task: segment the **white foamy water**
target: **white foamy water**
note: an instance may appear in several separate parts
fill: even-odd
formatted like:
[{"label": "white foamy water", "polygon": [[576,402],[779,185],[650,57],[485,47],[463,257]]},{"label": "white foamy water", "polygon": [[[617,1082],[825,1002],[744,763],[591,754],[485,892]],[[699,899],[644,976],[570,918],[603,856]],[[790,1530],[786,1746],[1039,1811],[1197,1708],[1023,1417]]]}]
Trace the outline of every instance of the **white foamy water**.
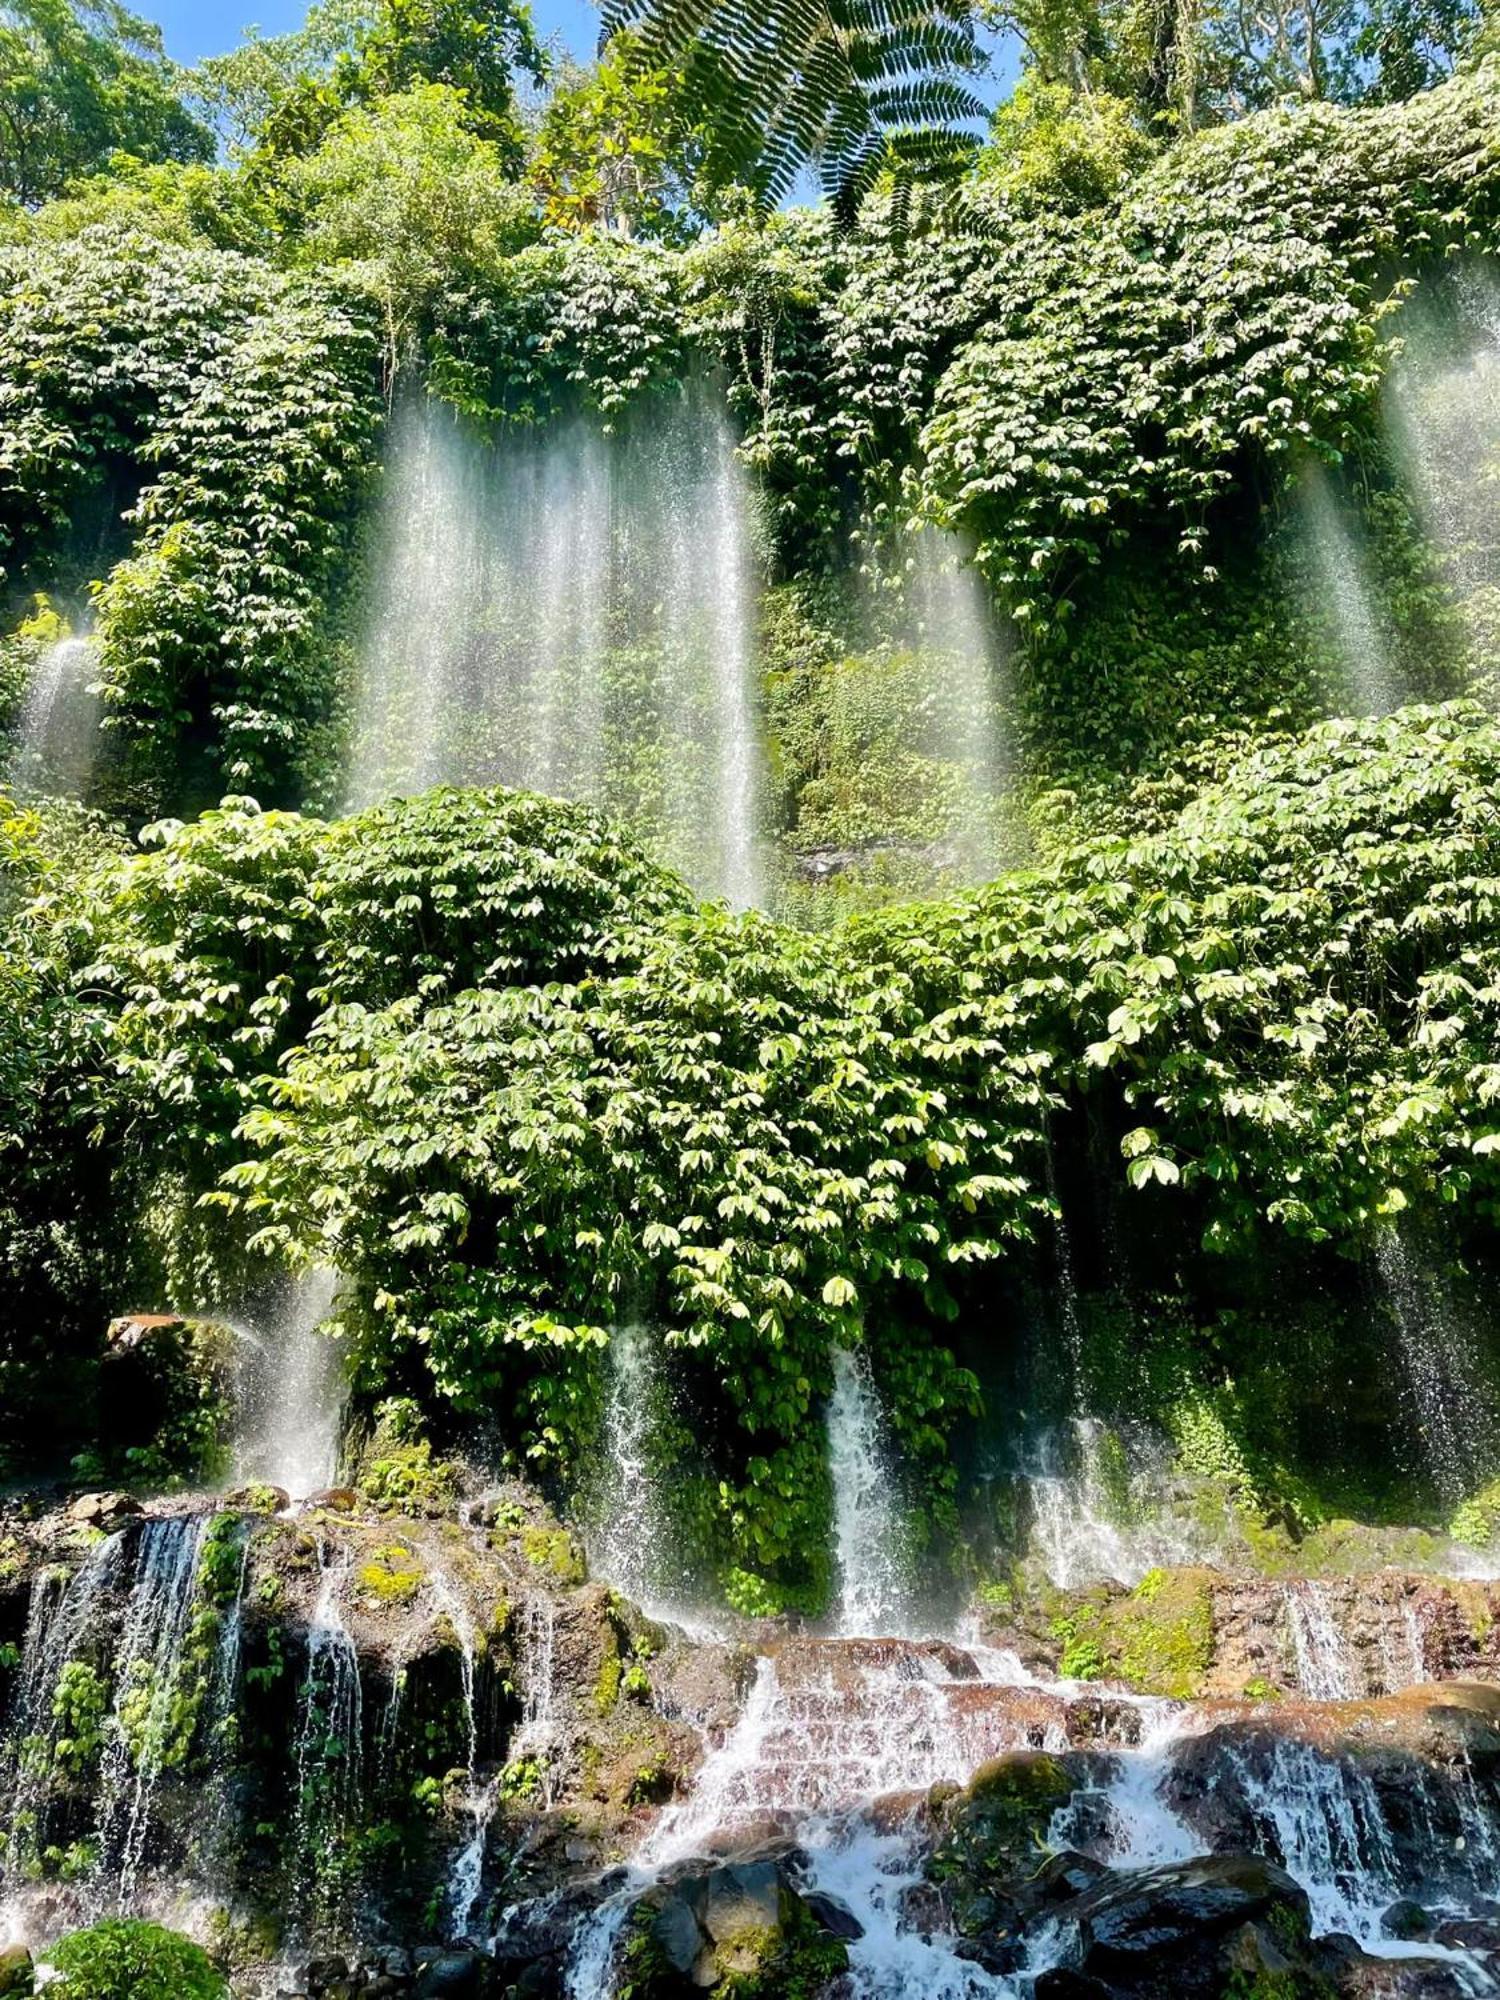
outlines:
[{"label": "white foamy water", "polygon": [[1022,1468],[1031,1511],[1029,1549],[1058,1588],[1070,1589],[1105,1580],[1135,1585],[1153,1568],[1193,1562],[1205,1554],[1209,1538],[1202,1526],[1174,1506],[1167,1441],[1135,1428],[1111,1429],[1094,1418],[1078,1417],[1039,1436]]},{"label": "white foamy water", "polygon": [[837,1595],[834,1629],[842,1636],[887,1636],[910,1630],[912,1587],[897,1497],[893,1450],[866,1348],[834,1352],[834,1386],[827,1410],[828,1461],[833,1492]]},{"label": "white foamy water", "polygon": [[1334,1616],[1326,1587],[1314,1581],[1301,1581],[1286,1586],[1284,1599],[1299,1688],[1309,1698],[1328,1701],[1351,1699],[1364,1690]]}]

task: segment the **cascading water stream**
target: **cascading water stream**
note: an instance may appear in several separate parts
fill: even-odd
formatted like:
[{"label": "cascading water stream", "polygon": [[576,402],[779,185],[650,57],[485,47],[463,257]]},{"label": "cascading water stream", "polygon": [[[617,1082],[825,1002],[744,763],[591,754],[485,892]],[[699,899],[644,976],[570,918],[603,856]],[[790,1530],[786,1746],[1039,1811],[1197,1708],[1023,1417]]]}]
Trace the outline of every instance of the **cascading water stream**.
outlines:
[{"label": "cascading water stream", "polygon": [[338,1345],[321,1330],[332,1309],[338,1284],[335,1271],[317,1269],[283,1283],[271,1303],[240,1327],[237,1397],[236,1477],[242,1482],[273,1485],[297,1501],[330,1486],[336,1475],[346,1384]]},{"label": "cascading water stream", "polygon": [[24,698],[8,780],[20,796],[83,796],[87,790],[99,745],[99,698],[90,691],[97,665],[96,643],[88,636],[59,638],[45,650]]},{"label": "cascading water stream", "polygon": [[1380,612],[1368,551],[1361,539],[1351,510],[1342,502],[1322,465],[1310,463],[1303,471],[1296,494],[1300,530],[1309,574],[1309,614],[1325,627],[1341,667],[1347,700],[1360,712],[1370,715],[1387,715],[1407,698],[1392,661],[1390,645]]},{"label": "cascading water stream", "polygon": [[1376,1268],[1396,1325],[1404,1379],[1433,1482],[1445,1503],[1456,1504],[1493,1470],[1498,1439],[1495,1411],[1461,1323],[1436,1279],[1420,1262],[1398,1227],[1383,1229],[1375,1243]]},{"label": "cascading water stream", "polygon": [[1299,1689],[1313,1700],[1328,1701],[1352,1699],[1361,1691],[1349,1652],[1332,1614],[1326,1589],[1316,1582],[1302,1581],[1286,1586],[1284,1597]]},{"label": "cascading water stream", "polygon": [[411,404],[398,415],[377,592],[365,645],[346,787],[352,805],[444,783],[503,783],[603,804],[620,816],[701,889],[747,908],[761,899],[758,814],[760,752],[755,703],[755,588],[750,499],[723,396],[709,379],[693,379],[677,402],[660,402],[612,435],[582,418],[533,435],[516,428],[493,450],[481,446],[434,403]]},{"label": "cascading water stream", "polygon": [[828,1459],[833,1496],[836,1571],[838,1586],[835,1629],[841,1636],[885,1636],[907,1632],[911,1614],[911,1582],[895,1495],[894,1459],[866,1348],[836,1350],[833,1359],[833,1392],[827,1410]]},{"label": "cascading water stream", "polygon": [[353,1821],[363,1789],[363,1697],[358,1654],[342,1610],[353,1564],[350,1552],[336,1553],[321,1538],[318,1547],[319,1591],[308,1622],[306,1663],[298,1695],[299,1716],[295,1751],[298,1792],[298,1846],[308,1881],[316,1880],[319,1847]]},{"label": "cascading water stream", "polygon": [[1053,1583],[1067,1590],[1104,1579],[1134,1586],[1151,1568],[1195,1561],[1204,1552],[1204,1530],[1171,1505],[1169,1452],[1164,1441],[1137,1427],[1110,1428],[1092,1417],[1079,1417],[1036,1436],[1020,1466],[1031,1513],[1029,1547]]}]

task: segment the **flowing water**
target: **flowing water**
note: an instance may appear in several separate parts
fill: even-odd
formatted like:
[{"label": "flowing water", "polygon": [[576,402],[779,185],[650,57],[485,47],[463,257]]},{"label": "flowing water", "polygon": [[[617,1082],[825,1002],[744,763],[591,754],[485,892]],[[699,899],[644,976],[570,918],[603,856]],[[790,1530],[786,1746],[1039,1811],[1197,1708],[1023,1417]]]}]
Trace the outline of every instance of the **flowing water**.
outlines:
[{"label": "flowing water", "polygon": [[1498,1430],[1493,1405],[1477,1369],[1470,1342],[1449,1297],[1397,1228],[1387,1227],[1376,1240],[1376,1268],[1396,1326],[1401,1363],[1401,1383],[1411,1403],[1428,1470],[1441,1498],[1452,1506],[1469,1493],[1494,1469]]},{"label": "flowing water", "polygon": [[1297,489],[1298,524],[1309,573],[1309,615],[1323,626],[1342,670],[1345,698],[1339,705],[1367,715],[1386,715],[1408,698],[1393,663],[1390,636],[1381,608],[1368,549],[1361,534],[1353,507],[1335,488],[1326,469],[1316,464],[1306,467]]},{"label": "flowing water", "polygon": [[504,783],[609,806],[701,889],[747,908],[760,900],[759,760],[754,647],[756,592],[749,496],[723,397],[709,380],[694,381],[680,398],[612,436],[583,418],[532,434],[514,428],[495,449],[480,446],[433,403],[411,405],[398,417],[376,596],[365,646],[347,782],[352,805],[445,783]]},{"label": "flowing water", "polygon": [[695,1594],[660,1479],[661,1427],[668,1415],[666,1387],[658,1343],[647,1328],[633,1323],[617,1330],[610,1342],[602,1460],[586,1536],[590,1567],[648,1613],[706,1634],[713,1629],[693,1609]]},{"label": "flowing water", "polygon": [[349,1552],[337,1553],[320,1539],[318,1547],[319,1591],[308,1622],[306,1662],[298,1695],[298,1721],[295,1751],[298,1800],[296,1842],[303,1875],[309,1886],[318,1880],[318,1852],[353,1822],[361,1798],[363,1778],[363,1697],[358,1655],[343,1612],[353,1564]]},{"label": "flowing water", "polygon": [[1480,649],[1492,647],[1500,630],[1500,284],[1492,271],[1466,271],[1443,302],[1450,310],[1440,325],[1429,300],[1403,314],[1404,354],[1387,383],[1386,412],[1388,428],[1425,533],[1435,547],[1471,641]]},{"label": "flowing water", "polygon": [[240,1326],[237,1404],[236,1476],[242,1483],[261,1483],[283,1489],[292,1499],[303,1499],[332,1485],[336,1477],[346,1380],[338,1346],[321,1330],[332,1309],[338,1281],[333,1270],[319,1269],[283,1282],[268,1305]]},{"label": "flowing water", "polygon": [[1134,1585],[1153,1568],[1198,1560],[1213,1540],[1206,1527],[1174,1505],[1170,1452],[1166,1441],[1137,1426],[1110,1427],[1091,1417],[1079,1417],[1039,1434],[1020,1466],[1030,1510],[1029,1550],[1057,1586],[1069,1589],[1104,1580]]},{"label": "flowing water", "polygon": [[1299,1688],[1309,1699],[1330,1701],[1351,1699],[1363,1692],[1359,1676],[1331,1610],[1327,1587],[1314,1581],[1300,1581],[1286,1586],[1285,1604]]},{"label": "flowing water", "polygon": [[94,641],[87,637],[65,637],[46,647],[27,691],[21,712],[9,780],[21,796],[83,796],[87,790],[99,745],[100,700],[90,690],[98,664]]},{"label": "flowing water", "polygon": [[834,1629],[843,1636],[882,1636],[906,1632],[911,1621],[912,1578],[897,1501],[894,1457],[866,1348],[836,1350],[833,1360],[834,1384],[827,1412],[828,1459],[833,1495],[837,1597]]}]

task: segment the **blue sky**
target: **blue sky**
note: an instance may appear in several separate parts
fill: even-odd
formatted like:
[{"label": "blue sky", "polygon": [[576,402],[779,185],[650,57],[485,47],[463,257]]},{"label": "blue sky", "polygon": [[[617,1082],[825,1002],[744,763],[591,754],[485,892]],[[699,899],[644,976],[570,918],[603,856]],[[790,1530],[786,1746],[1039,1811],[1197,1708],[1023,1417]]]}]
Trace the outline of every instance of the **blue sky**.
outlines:
[{"label": "blue sky", "polygon": [[[267,34],[282,33],[299,25],[306,12],[307,0],[132,0],[133,10],[161,24],[168,51],[179,62],[190,63],[233,47],[246,27],[254,25]],[[590,0],[532,0],[533,17],[543,38],[558,33],[567,47],[580,57],[592,56],[597,42],[598,14]]]},{"label": "blue sky", "polygon": [[[132,0],[133,10],[160,23],[170,55],[186,64],[233,48],[245,28],[254,25],[267,34],[282,33],[299,25],[306,11],[307,0]],[[563,45],[582,60],[591,58],[598,40],[598,11],[592,0],[532,0],[532,15],[543,38],[559,37]],[[987,98],[998,98],[1014,74],[1014,53],[996,45],[996,79],[980,92]]]}]

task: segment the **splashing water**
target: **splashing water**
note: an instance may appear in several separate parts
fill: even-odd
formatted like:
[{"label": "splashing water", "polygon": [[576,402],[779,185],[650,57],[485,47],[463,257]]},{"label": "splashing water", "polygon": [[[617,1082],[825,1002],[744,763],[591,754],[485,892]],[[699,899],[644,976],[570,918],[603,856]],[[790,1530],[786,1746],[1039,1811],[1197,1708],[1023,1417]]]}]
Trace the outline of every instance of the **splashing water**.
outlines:
[{"label": "splashing water", "polygon": [[294,1499],[302,1499],[331,1485],[336,1475],[346,1384],[338,1346],[320,1330],[332,1309],[338,1282],[337,1273],[323,1268],[285,1282],[270,1308],[240,1330],[236,1477],[281,1488]]},{"label": "splashing water", "polygon": [[1407,349],[1387,383],[1385,412],[1388,428],[1428,539],[1434,544],[1472,639],[1482,648],[1492,643],[1500,622],[1500,287],[1490,273],[1473,269],[1461,277],[1442,303],[1458,308],[1459,338],[1437,326],[1429,301],[1402,315]]},{"label": "splashing water", "polygon": [[47,647],[28,688],[21,713],[9,780],[22,796],[83,796],[88,787],[99,744],[99,699],[90,690],[98,659],[94,641],[87,637],[65,637]]},{"label": "splashing water", "polygon": [[749,497],[723,397],[710,381],[694,380],[680,400],[609,436],[581,419],[533,436],[514,430],[497,450],[484,450],[433,404],[412,405],[399,416],[378,597],[365,650],[347,794],[354,805],[440,783],[502,782],[606,805],[700,888],[746,908],[760,900],[758,735],[753,695],[755,602]]},{"label": "splashing water", "polygon": [[1164,1441],[1137,1427],[1112,1428],[1093,1418],[1081,1417],[1039,1435],[1022,1467],[1031,1513],[1030,1548],[1057,1587],[1070,1588],[1108,1579],[1133,1586],[1152,1568],[1192,1562],[1204,1553],[1209,1532],[1172,1505],[1169,1451]]},{"label": "splashing water", "polygon": [[478,1648],[475,1624],[453,1580],[439,1568],[431,1576],[431,1587],[439,1615],[447,1621],[458,1643],[466,1751],[464,1807],[471,1819],[471,1831],[454,1856],[448,1880],[449,1934],[454,1939],[466,1938],[481,1889],[488,1832],[498,1800],[497,1785],[481,1783],[479,1714],[477,1698],[478,1672]]},{"label": "splashing water", "polygon": [[1324,626],[1341,663],[1347,699],[1360,713],[1386,715],[1407,699],[1392,662],[1367,550],[1349,513],[1320,464],[1305,467],[1296,496],[1301,532],[1310,569],[1310,614]]},{"label": "splashing water", "polygon": [[1299,1689],[1311,1699],[1329,1701],[1352,1699],[1362,1691],[1349,1652],[1333,1616],[1326,1588],[1315,1581],[1302,1581],[1286,1586],[1284,1599]]},{"label": "splashing water", "polygon": [[297,1841],[302,1867],[310,1882],[317,1880],[318,1865],[329,1839],[342,1831],[355,1818],[362,1790],[363,1698],[358,1656],[342,1610],[352,1567],[352,1551],[337,1554],[319,1539],[319,1592],[308,1623],[306,1664],[298,1696],[299,1719],[296,1752],[299,1807]]},{"label": "splashing water", "polygon": [[1429,1471],[1441,1498],[1452,1506],[1473,1489],[1493,1466],[1496,1441],[1496,1416],[1458,1317],[1432,1274],[1420,1266],[1401,1233],[1394,1227],[1382,1231],[1375,1245],[1376,1266],[1395,1321],[1404,1372],[1404,1386],[1412,1404]]},{"label": "splashing water", "polygon": [[911,1588],[895,1494],[894,1465],[887,1428],[866,1349],[836,1350],[833,1359],[834,1386],[827,1410],[828,1457],[834,1504],[835,1560],[839,1592],[834,1629],[843,1636],[885,1636],[905,1633],[909,1627]]},{"label": "splashing water", "polygon": [[567,1739],[564,1721],[557,1711],[556,1638],[556,1605],[551,1597],[537,1596],[525,1602],[521,1650],[523,1714],[508,1751],[512,1763],[535,1758],[540,1773],[540,1797],[544,1808],[551,1808],[555,1795],[555,1762]]}]

